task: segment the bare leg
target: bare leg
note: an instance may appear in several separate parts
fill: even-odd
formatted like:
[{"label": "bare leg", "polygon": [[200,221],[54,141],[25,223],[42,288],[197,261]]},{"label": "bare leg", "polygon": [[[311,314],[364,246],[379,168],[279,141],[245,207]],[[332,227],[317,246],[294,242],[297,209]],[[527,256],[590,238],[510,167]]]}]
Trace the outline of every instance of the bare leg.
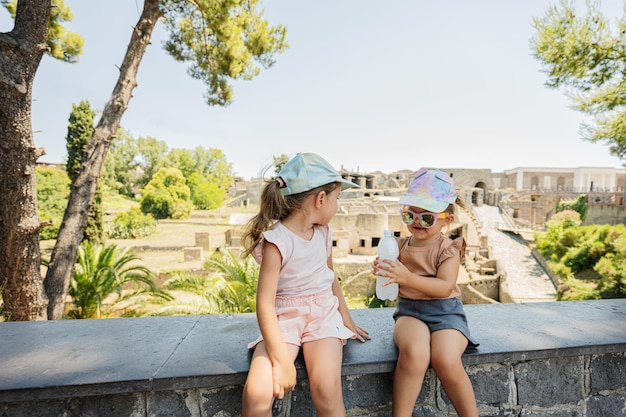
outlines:
[{"label": "bare leg", "polygon": [[473,389],[471,382],[464,368],[461,360],[461,356],[467,345],[467,340],[463,334],[454,329],[446,329],[433,332],[431,336],[432,353],[431,362],[434,371],[441,382],[446,394],[452,403],[459,417],[478,417],[478,412]]},{"label": "bare leg", "polygon": [[393,397],[392,411],[394,417],[410,417],[422,387],[424,377],[430,363],[430,332],[425,323],[412,317],[404,316],[397,319],[394,329],[394,340],[399,350],[399,354],[394,376]]},{"label": "bare leg", "polygon": [[345,417],[345,407],[343,401],[341,381],[341,371],[343,350],[343,346],[341,340],[336,338],[325,338],[316,341],[303,343],[303,351],[308,375],[310,383],[312,399],[316,409],[316,415],[319,417]]},{"label": "bare leg", "polygon": [[[272,417],[272,407],[274,399],[273,393],[272,366],[265,347],[265,342],[261,341],[256,347],[251,362],[249,371],[246,382],[244,386],[242,402],[243,406],[242,417]],[[286,344],[294,360],[298,354],[299,348],[297,345]]]}]

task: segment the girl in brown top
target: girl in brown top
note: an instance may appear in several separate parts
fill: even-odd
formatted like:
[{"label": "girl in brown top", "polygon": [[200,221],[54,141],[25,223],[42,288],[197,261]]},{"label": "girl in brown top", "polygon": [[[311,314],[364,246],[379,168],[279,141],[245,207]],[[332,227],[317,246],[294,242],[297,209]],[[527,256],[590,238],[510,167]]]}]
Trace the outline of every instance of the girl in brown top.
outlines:
[{"label": "girl in brown top", "polygon": [[394,316],[395,321],[394,340],[399,350],[397,365],[395,370],[392,408],[394,417],[411,416],[427,370],[430,364],[460,417],[479,417],[472,385],[460,359],[467,347],[474,348],[478,345],[471,337],[461,301],[457,297],[461,294],[456,280],[465,252],[465,242],[462,236],[453,240],[441,234],[442,227],[452,224],[455,204],[457,196],[453,180],[442,171],[421,168],[399,201],[403,206],[401,217],[412,236],[397,238],[400,251],[398,262],[378,263],[378,258],[374,263],[374,275],[389,277],[387,284],[399,283],[399,298]]}]

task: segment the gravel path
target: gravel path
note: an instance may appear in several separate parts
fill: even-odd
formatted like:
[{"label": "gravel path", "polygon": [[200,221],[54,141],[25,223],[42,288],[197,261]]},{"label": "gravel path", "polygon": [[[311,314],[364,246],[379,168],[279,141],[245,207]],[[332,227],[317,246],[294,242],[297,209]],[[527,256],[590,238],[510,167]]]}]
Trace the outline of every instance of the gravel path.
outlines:
[{"label": "gravel path", "polygon": [[493,257],[499,260],[506,270],[508,286],[512,297],[518,302],[556,301],[556,290],[548,275],[532,255],[530,249],[522,238],[514,234],[497,230],[496,225],[505,223],[504,217],[500,213],[498,207],[484,205],[474,208],[474,213],[482,225],[482,233],[488,236],[489,244],[492,249]]}]

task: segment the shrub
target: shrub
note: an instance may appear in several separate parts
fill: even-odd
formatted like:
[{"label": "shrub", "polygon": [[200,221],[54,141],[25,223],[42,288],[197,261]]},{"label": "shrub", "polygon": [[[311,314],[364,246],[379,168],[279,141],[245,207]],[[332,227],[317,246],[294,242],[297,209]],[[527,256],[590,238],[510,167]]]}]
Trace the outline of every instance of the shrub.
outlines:
[{"label": "shrub", "polygon": [[557,213],[567,211],[574,211],[578,213],[581,220],[584,220],[588,211],[588,206],[585,195],[579,195],[576,199],[572,200],[563,200],[557,203],[556,210]]},{"label": "shrub", "polygon": [[113,223],[107,231],[108,237],[115,239],[134,239],[149,236],[155,233],[157,229],[157,222],[150,213],[146,214],[142,213],[138,208],[132,207],[129,211],[118,213],[113,221]]},{"label": "shrub", "polygon": [[154,176],[142,191],[141,205],[141,209],[145,214],[150,213],[157,219],[171,218],[178,219],[188,218],[193,206],[190,200],[190,190],[180,170],[175,168],[161,168]]},{"label": "shrub", "polygon": [[192,173],[188,181],[191,192],[191,199],[195,208],[202,210],[211,210],[222,206],[224,199],[224,193],[217,184],[201,179],[200,174]]},{"label": "shrub", "polygon": [[40,220],[45,221],[49,221],[53,224],[43,227],[40,231],[40,240],[56,239],[59,229],[67,205],[70,191],[70,179],[65,171],[54,167],[44,167],[36,166],[37,188],[37,203]]},{"label": "shrub", "polygon": [[572,216],[564,213],[561,218],[550,223],[548,230],[542,235],[537,234],[535,240],[536,248],[543,257],[549,260],[550,269],[561,278],[562,282],[559,291],[559,299],[570,300],[626,297],[626,226],[620,224],[612,226],[602,225],[574,226],[571,222]]}]

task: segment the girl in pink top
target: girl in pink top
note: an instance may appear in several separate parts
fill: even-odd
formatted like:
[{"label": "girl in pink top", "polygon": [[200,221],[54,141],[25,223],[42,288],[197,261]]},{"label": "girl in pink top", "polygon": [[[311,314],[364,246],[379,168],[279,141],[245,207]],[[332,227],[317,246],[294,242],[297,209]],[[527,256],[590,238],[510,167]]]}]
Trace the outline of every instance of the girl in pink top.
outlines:
[{"label": "girl in pink top", "polygon": [[409,237],[397,238],[400,254],[397,262],[374,263],[374,275],[390,277],[386,285],[396,282],[399,286],[399,297],[394,314],[394,340],[399,352],[394,376],[393,399],[392,409],[394,417],[411,416],[422,385],[425,374],[430,364],[460,417],[479,417],[472,385],[462,363],[461,357],[467,347],[474,348],[478,345],[471,337],[461,301],[457,298],[460,294],[457,279],[461,263],[465,255],[465,242],[462,236],[452,240],[441,233],[442,228],[452,223],[454,215],[454,206],[457,196],[453,181],[448,175],[441,171],[421,168],[399,201],[404,206],[400,214],[410,233]]},{"label": "girl in pink top", "polygon": [[295,360],[301,346],[310,384],[311,397],[318,416],[345,416],[341,385],[341,370],[343,346],[348,338],[355,338],[362,342],[369,337],[367,331],[356,325],[350,314],[332,265],[330,221],[337,211],[337,199],[342,189],[357,186],[343,179],[324,159],[315,154],[299,153],[284,166],[276,179],[267,183],[262,192],[259,213],[251,219],[243,236],[244,256],[251,255],[261,264],[257,292],[257,317],[261,336],[249,345],[254,351],[243,393],[243,417],[258,416],[271,417],[274,398],[283,398],[285,392],[293,390],[296,384]]}]

